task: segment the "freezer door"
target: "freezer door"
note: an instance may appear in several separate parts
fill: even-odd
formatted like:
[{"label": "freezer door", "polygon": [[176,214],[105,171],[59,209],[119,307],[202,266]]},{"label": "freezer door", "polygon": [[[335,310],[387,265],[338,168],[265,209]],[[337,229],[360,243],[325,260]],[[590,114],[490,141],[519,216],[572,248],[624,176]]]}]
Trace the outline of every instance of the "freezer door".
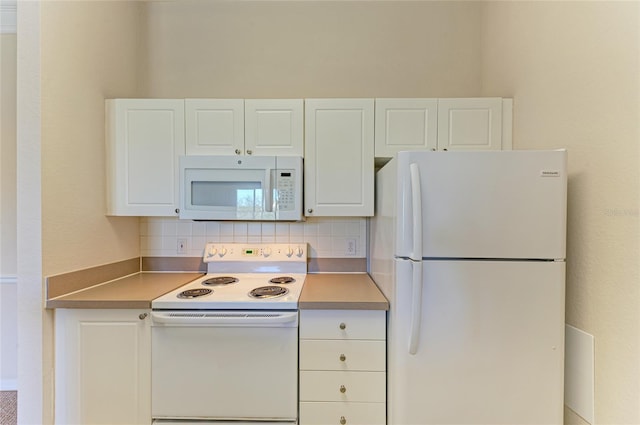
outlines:
[{"label": "freezer door", "polygon": [[385,293],[390,302],[388,330],[388,383],[389,425],[493,424],[563,424],[564,323],[564,262],[426,261],[422,263],[421,316],[415,353],[411,355],[412,297],[415,292],[411,285],[415,263],[407,260],[396,260],[396,285]]},{"label": "freezer door", "polygon": [[[397,157],[397,187],[396,256],[416,259],[421,253],[421,258],[476,258],[561,259],[565,257],[567,172],[566,167],[566,150],[550,151],[438,152],[400,152]],[[416,252],[417,246],[422,252]]]}]

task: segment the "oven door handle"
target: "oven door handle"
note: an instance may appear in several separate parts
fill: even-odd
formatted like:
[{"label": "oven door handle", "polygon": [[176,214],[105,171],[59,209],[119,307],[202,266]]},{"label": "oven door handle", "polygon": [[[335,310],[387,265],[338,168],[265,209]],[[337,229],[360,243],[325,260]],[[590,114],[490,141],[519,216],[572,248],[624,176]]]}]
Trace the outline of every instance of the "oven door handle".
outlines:
[{"label": "oven door handle", "polygon": [[253,312],[213,311],[153,311],[151,314],[153,325],[162,326],[223,326],[246,327],[293,327],[297,326],[298,320],[298,311],[288,312]]}]

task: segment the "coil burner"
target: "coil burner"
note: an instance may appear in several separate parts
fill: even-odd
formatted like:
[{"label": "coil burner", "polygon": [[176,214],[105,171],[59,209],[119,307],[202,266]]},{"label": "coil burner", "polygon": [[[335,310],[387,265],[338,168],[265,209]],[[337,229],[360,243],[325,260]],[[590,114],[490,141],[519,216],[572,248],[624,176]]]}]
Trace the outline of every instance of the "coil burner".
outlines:
[{"label": "coil burner", "polygon": [[229,276],[222,276],[220,277],[215,277],[209,278],[203,281],[201,285],[212,286],[221,286],[236,283],[240,280],[236,278]]},{"label": "coil burner", "polygon": [[270,283],[277,284],[287,284],[295,282],[295,278],[288,276],[282,276],[280,277],[275,277],[269,280]]},{"label": "coil burner", "polygon": [[282,296],[288,293],[289,289],[278,286],[264,286],[253,289],[249,294],[253,298],[263,299],[274,298]]},{"label": "coil burner", "polygon": [[195,289],[190,289],[180,292],[177,296],[178,298],[185,299],[191,299],[196,298],[207,295],[213,292],[213,290],[212,289],[204,288],[197,288]]}]

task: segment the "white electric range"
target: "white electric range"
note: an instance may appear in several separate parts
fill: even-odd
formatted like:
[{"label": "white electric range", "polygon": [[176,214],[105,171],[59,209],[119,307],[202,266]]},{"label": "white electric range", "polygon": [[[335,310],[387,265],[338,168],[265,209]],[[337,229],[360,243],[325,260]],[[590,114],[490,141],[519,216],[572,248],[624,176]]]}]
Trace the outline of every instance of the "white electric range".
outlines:
[{"label": "white electric range", "polygon": [[199,309],[206,310],[235,309],[270,309],[295,310],[305,279],[307,268],[307,244],[211,244],[206,245],[203,261],[207,263],[208,271],[206,275],[158,298],[152,302],[152,309]]},{"label": "white electric range", "polygon": [[298,300],[305,281],[307,266],[307,244],[232,244],[206,244],[203,259],[207,264],[207,274],[152,301],[152,415],[154,424],[226,424],[243,425],[248,424],[291,425],[297,423],[298,361]]}]

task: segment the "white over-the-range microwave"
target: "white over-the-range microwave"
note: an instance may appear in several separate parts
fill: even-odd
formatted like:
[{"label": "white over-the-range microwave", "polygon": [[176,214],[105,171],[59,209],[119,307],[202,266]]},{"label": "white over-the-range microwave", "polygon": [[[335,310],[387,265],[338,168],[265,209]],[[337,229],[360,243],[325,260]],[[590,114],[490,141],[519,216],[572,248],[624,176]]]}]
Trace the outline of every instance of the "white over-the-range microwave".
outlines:
[{"label": "white over-the-range microwave", "polygon": [[302,221],[303,172],[302,157],[288,156],[202,156],[180,156],[180,204],[179,215],[180,219],[213,220],[272,221]]}]

